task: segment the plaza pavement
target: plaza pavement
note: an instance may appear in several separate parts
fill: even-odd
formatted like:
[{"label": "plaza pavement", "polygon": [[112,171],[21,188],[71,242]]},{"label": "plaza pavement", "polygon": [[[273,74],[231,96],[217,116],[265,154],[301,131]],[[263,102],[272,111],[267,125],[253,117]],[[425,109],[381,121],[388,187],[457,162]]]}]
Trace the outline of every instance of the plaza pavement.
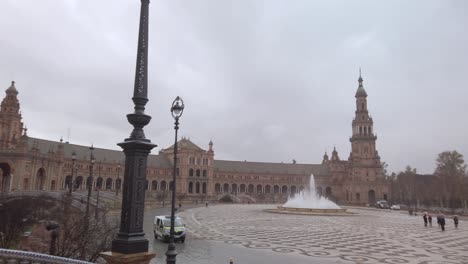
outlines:
[{"label": "plaza pavement", "polygon": [[[437,264],[468,263],[468,222],[461,221],[458,229],[454,229],[452,220],[448,219],[445,233],[439,230],[434,217],[432,227],[424,227],[422,216],[410,216],[402,211],[349,209],[359,214],[351,216],[306,216],[268,213],[262,210],[275,207],[271,205],[239,205],[233,204],[194,208],[181,212],[180,215],[185,221],[189,230],[188,245],[181,246],[181,258],[192,259],[184,255],[184,251],[189,257],[191,252],[196,252],[206,248],[215,248],[211,254],[218,255],[223,252],[237,259],[251,255],[255,261],[249,260],[234,263],[283,263],[287,262],[302,263],[398,263]],[[204,253],[198,253],[199,258]]]}]

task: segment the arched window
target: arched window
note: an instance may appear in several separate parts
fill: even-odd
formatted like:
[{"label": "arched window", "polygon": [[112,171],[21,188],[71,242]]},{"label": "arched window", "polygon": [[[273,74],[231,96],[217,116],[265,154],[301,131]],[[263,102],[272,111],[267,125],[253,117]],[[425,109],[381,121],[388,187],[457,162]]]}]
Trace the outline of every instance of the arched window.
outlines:
[{"label": "arched window", "polygon": [[173,184],[173,181],[170,181],[169,184],[169,191],[173,191],[173,186],[174,188]]},{"label": "arched window", "polygon": [[193,183],[191,182],[189,182],[188,192],[191,193],[193,193]]},{"label": "arched window", "polygon": [[194,172],[195,171],[191,168],[190,170],[189,168],[189,176],[193,176]]},{"label": "arched window", "polygon": [[326,187],[326,197],[330,197],[332,195],[332,191],[331,187]]},{"label": "arched window", "polygon": [[106,181],[106,190],[111,190],[112,188],[112,178],[107,178]]},{"label": "arched window", "polygon": [[237,184],[232,184],[231,188],[231,192],[233,193],[237,193]]},{"label": "arched window", "polygon": [[257,193],[262,193],[262,186],[261,185],[257,185],[256,190]]},{"label": "arched window", "polygon": [[360,201],[360,193],[356,193],[356,200],[359,201]]},{"label": "arched window", "polygon": [[288,189],[286,185],[283,185],[281,191],[281,193],[288,193]]},{"label": "arched window", "polygon": [[216,183],[215,186],[215,191],[216,193],[220,193],[221,191],[221,185],[218,183]]},{"label": "arched window", "polygon": [[207,170],[203,170],[203,174],[202,172],[203,177],[207,177]]},{"label": "arched window", "polygon": [[248,187],[248,193],[254,193],[254,185],[253,184],[249,184]]},{"label": "arched window", "polygon": [[324,195],[322,193],[322,186],[321,188],[320,186],[316,188],[316,191],[319,196],[320,196]]},{"label": "arched window", "polygon": [[166,181],[162,181],[160,185],[160,190],[162,191],[166,191],[167,189],[167,182]]},{"label": "arched window", "polygon": [[245,193],[246,191],[246,185],[245,184],[241,184],[240,187],[240,193]]},{"label": "arched window", "polygon": [[115,184],[115,188],[118,190],[122,189],[121,188],[121,179],[119,178],[117,178]]},{"label": "arched window", "polygon": [[273,187],[274,193],[279,193],[280,189],[278,185],[274,185],[274,189]]},{"label": "arched window", "polygon": [[102,177],[98,177],[97,181],[96,182],[96,186],[98,189],[102,189],[103,182],[103,178]]},{"label": "arched window", "polygon": [[228,193],[229,191],[229,184],[225,183],[223,186],[223,191],[224,193]]},{"label": "arched window", "polygon": [[198,168],[196,171],[196,176],[199,177],[200,177],[200,171]]},{"label": "arched window", "polygon": [[80,189],[81,186],[83,182],[83,180],[82,176],[77,176],[79,177],[76,177],[74,181],[74,185],[73,187],[76,191],[76,189]]},{"label": "arched window", "polygon": [[51,182],[51,189],[50,187],[51,191],[54,191],[56,187],[56,182],[57,181],[53,180]]},{"label": "arched window", "polygon": [[362,128],[363,127],[359,126],[359,134],[362,134]]},{"label": "arched window", "polygon": [[270,193],[271,191],[271,186],[270,185],[266,185],[265,188],[265,193]]},{"label": "arched window", "polygon": [[36,190],[44,190],[45,186],[46,178],[46,173],[44,168],[41,168],[37,171],[36,176]]},{"label": "arched window", "polygon": [[66,176],[64,184],[64,188],[67,189],[72,188],[72,177],[73,176],[70,175]]},{"label": "arched window", "polygon": [[200,193],[200,183],[198,182],[196,182],[196,192],[197,194]]},{"label": "arched window", "polygon": [[151,187],[152,191],[156,191],[158,186],[158,184],[156,180],[153,180],[152,183],[152,189]]},{"label": "arched window", "polygon": [[206,194],[206,186],[207,186],[205,181],[202,185],[202,193],[205,194]]},{"label": "arched window", "polygon": [[361,103],[361,109],[364,110],[365,110],[365,104],[363,103]]},{"label": "arched window", "polygon": [[297,190],[296,186],[291,186],[291,187],[290,191],[291,189],[291,194],[295,194],[297,191]]}]

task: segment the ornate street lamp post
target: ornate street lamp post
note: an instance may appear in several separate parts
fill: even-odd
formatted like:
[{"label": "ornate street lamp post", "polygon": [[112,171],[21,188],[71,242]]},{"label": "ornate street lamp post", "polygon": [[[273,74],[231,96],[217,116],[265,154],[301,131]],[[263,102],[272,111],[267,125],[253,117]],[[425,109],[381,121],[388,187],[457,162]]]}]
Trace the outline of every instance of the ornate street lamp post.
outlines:
[{"label": "ornate street lamp post", "polygon": [[[117,170],[118,174],[117,172],[116,186],[115,185],[116,189],[116,196],[118,196],[119,190],[121,186],[120,175],[119,177],[121,168],[120,162],[119,161],[117,168]],[[118,183],[120,184],[117,185],[117,183]]]},{"label": "ornate street lamp post", "polygon": [[88,220],[89,214],[89,210],[91,194],[92,190],[93,176],[93,169],[95,161],[94,155],[93,150],[94,152],[94,148],[93,145],[89,148],[91,153],[90,155],[90,159],[89,174],[90,174],[87,179],[87,183],[88,193],[87,198],[86,213],[86,217]]},{"label": "ornate street lamp post", "polygon": [[95,212],[95,217],[96,221],[98,219],[99,201],[99,193],[101,186],[102,188],[103,181],[101,177],[101,171],[102,161],[99,161],[98,171],[99,171],[98,177],[101,181],[99,187],[96,183],[96,192],[97,194]]},{"label": "ornate street lamp post", "polygon": [[147,158],[150,152],[156,145],[146,138],[143,129],[151,120],[151,116],[144,113],[146,103],[148,102],[147,93],[147,82],[148,38],[148,22],[149,0],[141,0],[141,7],[139,28],[138,45],[134,90],[132,99],[134,103],[134,113],[128,114],[127,117],[128,121],[134,128],[129,138],[118,144],[122,148],[125,155],[125,160],[122,196],[122,205],[119,231],[116,238],[112,242],[111,252],[127,254],[148,252],[148,241],[143,230],[145,191],[146,178]]},{"label": "ornate street lamp post", "polygon": [[76,160],[76,155],[75,151],[73,151],[72,156],[72,166],[71,179],[69,183],[69,192],[70,196],[72,195],[74,179],[75,164]]},{"label": "ornate street lamp post", "polygon": [[175,210],[176,190],[176,181],[177,159],[177,140],[179,125],[179,118],[183,115],[184,105],[183,100],[178,96],[173,102],[171,109],[171,113],[175,121],[174,125],[175,133],[174,153],[173,164],[173,174],[172,189],[171,218],[170,235],[168,249],[166,253],[167,258],[166,259],[167,264],[176,264],[176,256],[177,254],[175,246],[174,235]]}]

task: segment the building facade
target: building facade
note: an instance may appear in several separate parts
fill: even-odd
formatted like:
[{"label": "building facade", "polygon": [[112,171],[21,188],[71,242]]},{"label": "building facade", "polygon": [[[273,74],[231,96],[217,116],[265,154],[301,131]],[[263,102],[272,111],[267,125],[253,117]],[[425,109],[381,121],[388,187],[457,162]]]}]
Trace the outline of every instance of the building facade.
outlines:
[{"label": "building facade", "polygon": [[[376,139],[373,127],[373,121],[369,114],[367,106],[367,94],[364,89],[361,75],[355,96],[356,102],[355,118],[352,122],[351,152],[347,160],[341,160],[335,148],[329,158],[326,152],[320,164],[275,163],[220,160],[215,159],[214,144],[210,141],[206,149],[199,147],[187,138],[182,138],[178,143],[177,179],[176,193],[179,199],[196,201],[209,200],[231,200],[235,202],[283,202],[291,195],[308,188],[311,174],[315,176],[317,193],[328,197],[342,204],[373,204],[376,200],[388,199],[390,185],[383,176],[380,158],[376,149]],[[71,187],[76,191],[84,191],[87,179],[90,173],[90,147],[65,142],[45,140],[28,136],[27,131],[22,122],[18,93],[13,81],[1,103],[0,116],[0,158],[1,192],[37,190],[62,191]],[[124,155],[122,151],[94,148],[95,161],[92,185],[94,189],[119,192],[123,183]],[[169,197],[169,193],[172,189],[173,145],[155,155],[149,155],[147,170],[147,193],[163,200]]]}]

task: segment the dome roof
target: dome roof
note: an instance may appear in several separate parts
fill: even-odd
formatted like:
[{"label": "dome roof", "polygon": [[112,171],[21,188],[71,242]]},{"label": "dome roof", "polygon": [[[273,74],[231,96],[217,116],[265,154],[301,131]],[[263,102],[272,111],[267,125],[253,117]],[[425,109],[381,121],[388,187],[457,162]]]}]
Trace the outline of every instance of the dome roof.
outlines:
[{"label": "dome roof", "polygon": [[11,85],[6,91],[7,94],[11,94],[12,93],[16,95],[18,94],[18,92],[15,87],[15,81],[12,81]]},{"label": "dome roof", "polygon": [[367,97],[367,94],[364,88],[363,87],[363,80],[361,76],[362,75],[360,75],[358,80],[359,84],[358,88],[356,92],[355,97]]},{"label": "dome roof", "polygon": [[356,92],[355,97],[367,97],[367,94],[363,87],[364,86],[359,86]]}]

